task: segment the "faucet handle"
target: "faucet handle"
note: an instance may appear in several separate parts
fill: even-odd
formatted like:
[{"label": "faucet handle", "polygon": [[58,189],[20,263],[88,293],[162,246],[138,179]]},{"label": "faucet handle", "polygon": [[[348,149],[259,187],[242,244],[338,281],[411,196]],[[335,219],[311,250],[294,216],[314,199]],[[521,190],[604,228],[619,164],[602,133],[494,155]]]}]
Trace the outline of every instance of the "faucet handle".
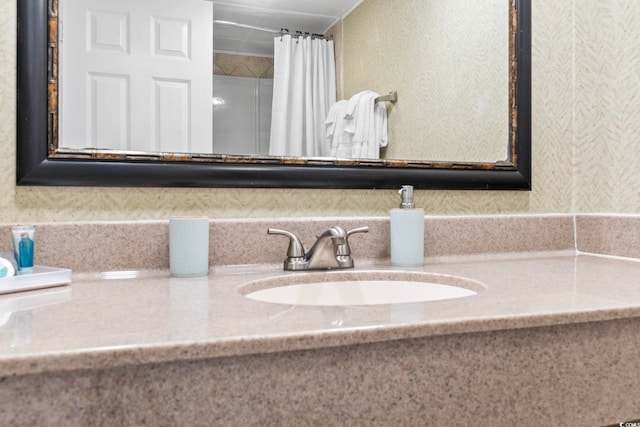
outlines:
[{"label": "faucet handle", "polygon": [[336,250],[336,256],[340,264],[344,268],[350,268],[354,265],[350,247],[348,240],[349,236],[356,233],[366,233],[369,231],[369,227],[365,226],[350,230],[346,232],[346,236],[342,244],[337,245]]},{"label": "faucet handle", "polygon": [[369,227],[367,226],[362,226],[364,227],[360,227],[347,231],[346,235],[348,237],[353,234],[358,233],[366,233],[369,231]]},{"label": "faucet handle", "polygon": [[342,255],[349,256],[351,255],[350,246],[349,247],[348,237],[352,235],[352,234],[361,233],[366,233],[370,230],[368,226],[363,226],[365,227],[360,227],[350,230],[346,232],[346,236],[344,242],[339,249],[338,255]]},{"label": "faucet handle", "polygon": [[302,243],[298,237],[294,234],[288,231],[279,229],[269,228],[267,231],[268,234],[273,235],[283,235],[289,238],[290,241],[287,253],[287,258],[303,258],[305,255],[305,250]]},{"label": "faucet handle", "polygon": [[270,234],[283,235],[289,238],[290,241],[287,253],[287,257],[284,261],[284,269],[293,271],[300,270],[304,270],[308,268],[308,262],[305,254],[305,250],[299,238],[294,234],[285,230],[282,230],[269,228],[267,232]]}]

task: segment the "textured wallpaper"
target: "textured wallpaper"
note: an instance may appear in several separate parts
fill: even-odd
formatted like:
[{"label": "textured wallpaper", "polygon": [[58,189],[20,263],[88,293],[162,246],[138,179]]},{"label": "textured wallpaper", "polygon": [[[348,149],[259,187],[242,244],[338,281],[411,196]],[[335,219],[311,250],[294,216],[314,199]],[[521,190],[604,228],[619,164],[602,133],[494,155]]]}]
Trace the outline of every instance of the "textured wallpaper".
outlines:
[{"label": "textured wallpaper", "polygon": [[[533,9],[533,192],[417,191],[416,202],[430,214],[467,214],[585,212],[640,212],[640,179],[637,172],[640,161],[638,108],[640,33],[640,4],[634,0],[583,0],[579,2],[552,0],[534,0]],[[397,204],[395,192],[389,190],[179,189],[15,187],[15,58],[16,0],[3,0],[0,6],[0,108],[0,222],[20,222],[161,219],[180,214],[204,214],[214,218],[318,216],[387,216],[389,208]]]},{"label": "textured wallpaper", "polygon": [[213,58],[213,74],[241,77],[263,78],[272,79],[274,71],[273,66],[273,57],[264,57],[248,56],[220,53],[214,53]]},{"label": "textured wallpaper", "polygon": [[575,209],[582,212],[597,211],[640,212],[640,3],[636,0],[581,0],[577,6],[575,17],[575,68],[576,88],[575,111],[575,139],[577,143],[575,160]]},{"label": "textured wallpaper", "polygon": [[504,0],[366,0],[343,20],[344,60],[344,89],[346,98],[367,88],[383,95],[393,90],[398,92],[399,102],[389,105],[389,145],[383,158],[394,159],[451,160],[492,162],[508,159],[509,91],[509,2]]}]

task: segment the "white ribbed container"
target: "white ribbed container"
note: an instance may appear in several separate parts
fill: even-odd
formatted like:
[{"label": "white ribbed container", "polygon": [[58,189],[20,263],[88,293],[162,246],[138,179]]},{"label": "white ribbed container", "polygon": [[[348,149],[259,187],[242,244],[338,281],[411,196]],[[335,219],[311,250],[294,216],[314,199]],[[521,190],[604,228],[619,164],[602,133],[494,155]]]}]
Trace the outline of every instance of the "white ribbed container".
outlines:
[{"label": "white ribbed container", "polygon": [[398,209],[390,209],[390,242],[391,262],[393,266],[410,267],[417,267],[424,265],[424,210],[415,208],[411,209]]},{"label": "white ribbed container", "polygon": [[209,267],[209,219],[205,217],[178,217],[169,219],[170,274],[174,277],[196,277],[208,275]]}]

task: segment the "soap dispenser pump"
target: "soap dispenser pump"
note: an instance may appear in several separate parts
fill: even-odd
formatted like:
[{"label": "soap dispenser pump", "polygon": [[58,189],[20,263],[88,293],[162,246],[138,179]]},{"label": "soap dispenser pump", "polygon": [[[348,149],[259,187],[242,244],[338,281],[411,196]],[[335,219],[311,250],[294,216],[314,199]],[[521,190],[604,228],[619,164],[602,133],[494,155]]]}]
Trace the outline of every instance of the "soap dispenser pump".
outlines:
[{"label": "soap dispenser pump", "polygon": [[399,208],[390,210],[390,242],[391,262],[393,266],[412,267],[422,266],[424,262],[424,210],[415,208],[413,197],[413,187],[409,185],[405,185],[399,191],[401,202]]}]

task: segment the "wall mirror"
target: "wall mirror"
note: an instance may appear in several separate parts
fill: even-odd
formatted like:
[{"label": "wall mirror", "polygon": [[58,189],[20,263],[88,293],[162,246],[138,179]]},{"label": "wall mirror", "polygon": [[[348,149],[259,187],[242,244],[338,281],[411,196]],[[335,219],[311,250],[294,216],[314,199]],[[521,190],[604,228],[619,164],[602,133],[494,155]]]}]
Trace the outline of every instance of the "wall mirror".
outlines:
[{"label": "wall mirror", "polygon": [[[376,159],[317,156],[298,156],[209,152],[205,149],[167,151],[159,150],[104,149],[87,143],[86,131],[82,131],[79,146],[65,146],[61,139],[60,127],[68,126],[60,117],[75,107],[62,107],[61,92],[65,84],[74,87],[73,80],[60,81],[61,75],[73,67],[64,58],[65,45],[60,45],[60,0],[18,0],[18,70],[17,185],[156,186],[322,188],[394,188],[404,184],[426,189],[464,189],[529,190],[531,186],[531,23],[530,0],[505,0],[505,22],[501,22],[507,45],[501,64],[495,65],[504,81],[504,105],[487,95],[484,99],[468,99],[469,111],[481,109],[486,104],[502,112],[500,134],[484,137],[485,123],[477,123],[467,114],[448,108],[455,103],[431,96],[421,98],[424,87],[458,93],[458,99],[470,90],[464,86],[476,76],[464,48],[478,37],[462,18],[444,37],[416,37],[417,27],[425,26],[424,17],[412,23],[379,22],[372,33],[360,30],[358,22],[348,14],[342,21],[342,63],[341,95],[346,98],[371,86],[378,92],[398,90],[398,103],[388,108],[390,154]],[[358,56],[380,61],[379,54],[390,59],[384,68],[393,76],[394,51],[382,51],[376,43],[383,36],[387,42],[409,41],[407,50],[413,58],[423,58],[426,52],[458,53],[454,65],[467,70],[469,78],[441,82],[415,71],[394,83],[388,83],[390,77],[374,73],[370,64],[360,59],[350,60],[354,34],[367,40]],[[409,143],[428,146],[443,140],[443,134],[453,134],[442,145],[447,146],[465,143],[469,147],[489,145],[489,139],[496,139],[499,154],[490,158],[458,156],[441,158],[435,154],[404,154],[395,150]],[[352,13],[368,14],[365,19],[376,17],[370,6],[384,1],[365,0]],[[480,57],[488,61],[495,56],[494,46],[481,46]],[[178,21],[161,12],[167,28],[179,29]],[[450,121],[436,129],[422,128],[434,122],[445,123],[433,114],[441,114]],[[168,93],[179,93],[168,79],[159,79],[161,88],[169,88]],[[171,37],[168,46],[179,52],[182,46]],[[482,6],[482,2],[468,2],[472,14],[477,14],[474,9]],[[128,23],[119,28],[134,33],[132,24]],[[70,8],[76,0],[61,0],[65,6]],[[458,135],[452,130],[467,127],[465,133]],[[430,19],[441,20],[440,9]],[[428,61],[418,62],[420,68],[428,67]],[[159,2],[170,8],[172,1]],[[109,15],[106,20],[114,21],[116,17]],[[460,152],[465,153],[472,149],[463,148]],[[425,2],[404,2],[419,5]],[[416,133],[411,126],[421,128]]]}]

